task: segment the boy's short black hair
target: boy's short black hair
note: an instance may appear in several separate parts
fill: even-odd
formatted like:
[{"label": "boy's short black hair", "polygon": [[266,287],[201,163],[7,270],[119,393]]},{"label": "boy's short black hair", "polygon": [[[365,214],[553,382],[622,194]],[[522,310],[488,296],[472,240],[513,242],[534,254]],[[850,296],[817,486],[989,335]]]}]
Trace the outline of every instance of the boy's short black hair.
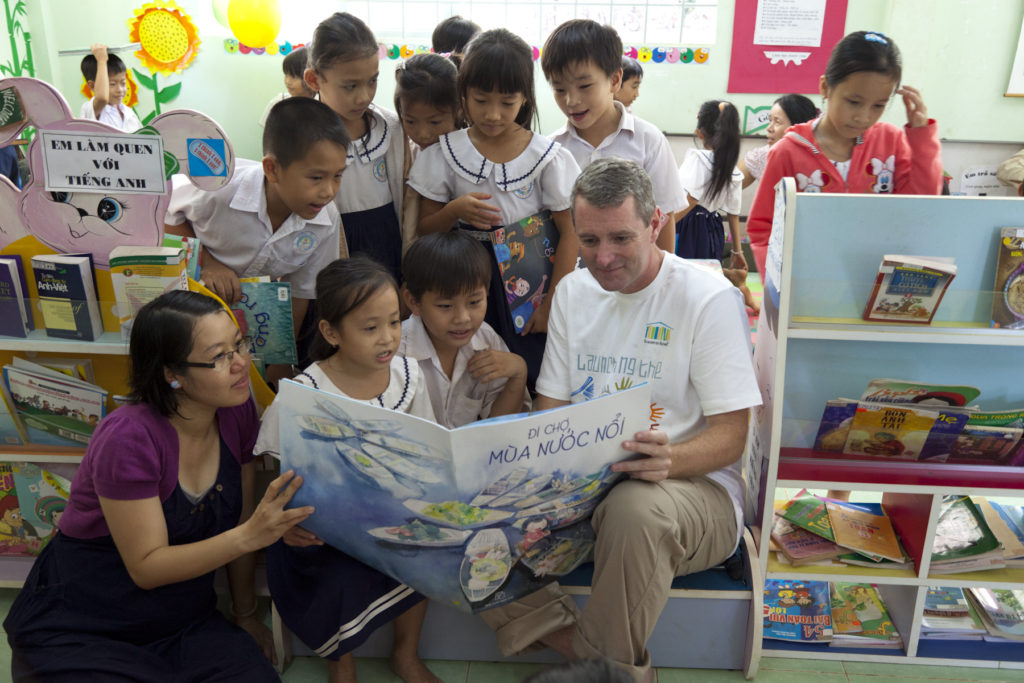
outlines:
[{"label": "boy's short black hair", "polygon": [[443,298],[453,297],[479,287],[488,287],[491,276],[491,258],[485,247],[476,239],[463,232],[456,230],[451,232],[433,233],[419,238],[408,249],[403,259],[402,272],[405,287],[418,302],[426,292],[436,292]]},{"label": "boy's short black hair", "polygon": [[475,23],[458,15],[454,15],[443,20],[434,28],[432,35],[432,48],[435,53],[463,53],[467,45],[474,36],[481,32],[481,27]]},{"label": "boy's short black hair", "polygon": [[294,78],[303,79],[305,70],[307,66],[308,55],[305,47],[301,47],[293,50],[283,59],[282,68],[284,74]]},{"label": "boy's short black hair", "polygon": [[614,28],[586,19],[573,19],[558,26],[548,37],[541,51],[541,63],[544,75],[549,80],[562,74],[574,65],[591,61],[610,78],[621,68],[623,50],[621,40]]},{"label": "boy's short black hair", "polygon": [[638,60],[627,56],[623,56],[621,62],[621,66],[623,70],[622,81],[624,82],[631,78],[643,78],[644,75],[642,66]]},{"label": "boy's short black hair", "polygon": [[[80,66],[83,75],[87,81],[95,81],[97,73],[97,61],[94,55],[90,54],[83,57]],[[107,68],[108,77],[127,72],[127,68],[125,64],[116,54],[108,53]]]},{"label": "boy's short black hair", "polygon": [[303,97],[291,97],[276,103],[271,109],[267,117],[264,129],[262,142],[264,156],[273,156],[283,168],[296,161],[303,159],[313,145],[323,140],[328,140],[347,149],[350,143],[350,138],[341,117],[325,104],[315,99]]}]

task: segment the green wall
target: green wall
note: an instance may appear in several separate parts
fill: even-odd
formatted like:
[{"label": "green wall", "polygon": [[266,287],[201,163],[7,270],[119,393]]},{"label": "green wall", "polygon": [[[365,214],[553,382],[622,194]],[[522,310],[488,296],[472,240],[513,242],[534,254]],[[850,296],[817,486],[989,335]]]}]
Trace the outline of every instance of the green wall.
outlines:
[{"label": "green wall", "polygon": [[[1003,97],[1024,13],[1024,0],[849,0],[846,30],[875,29],[894,37],[904,55],[904,80],[922,90],[931,115],[938,120],[943,139],[970,141],[1024,142],[1024,98]],[[202,44],[196,61],[183,73],[161,79],[161,85],[182,81],[181,94],[170,106],[203,110],[226,129],[241,157],[258,157],[260,149],[258,119],[270,97],[282,90],[280,57],[227,54],[220,37],[210,37]],[[128,21],[145,0],[33,0],[27,3],[38,76],[56,85],[76,112],[82,101],[77,57],[56,57],[57,50],[85,47],[96,41],[117,45],[128,43]],[[726,97],[739,107],[769,105],[775,95],[731,95],[726,94],[734,6],[732,0],[720,0],[717,41],[706,64],[650,64],[634,111],[671,134],[690,134],[699,105],[704,99]],[[563,123],[538,66],[538,95],[542,132],[549,132]],[[393,61],[381,63],[381,81],[376,102],[391,108]],[[884,118],[898,123],[904,120],[901,102],[896,99]],[[178,0],[178,4],[195,18],[205,0]],[[137,109],[142,116],[153,108],[145,93]],[[128,66],[140,67],[135,57],[127,55]],[[282,4],[291,11],[302,3]],[[6,49],[0,40],[0,60]]]}]

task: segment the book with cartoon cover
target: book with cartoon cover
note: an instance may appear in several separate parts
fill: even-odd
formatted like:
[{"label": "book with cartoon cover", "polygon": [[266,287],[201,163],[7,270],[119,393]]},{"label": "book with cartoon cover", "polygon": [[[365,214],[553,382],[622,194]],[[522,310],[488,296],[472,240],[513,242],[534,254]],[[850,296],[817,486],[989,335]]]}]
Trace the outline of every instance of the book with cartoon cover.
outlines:
[{"label": "book with cartoon cover", "polygon": [[863,319],[867,321],[930,324],[941,301],[950,283],[957,273],[957,267],[953,263],[954,258],[886,254],[883,258],[879,268],[874,286],[863,311]]},{"label": "book with cartoon cover", "polygon": [[559,241],[559,231],[552,218],[550,210],[545,210],[515,223],[503,226],[490,233],[493,250],[499,268],[501,281],[516,332],[521,332],[551,289],[555,251]]},{"label": "book with cartoon cover", "polygon": [[622,477],[609,466],[631,455],[620,447],[625,437],[650,427],[650,386],[645,384],[596,399],[530,415],[505,416],[449,430],[430,421],[332,394],[285,380],[278,395],[281,466],[301,474],[305,480],[291,504],[315,506],[316,512],[302,525],[336,547],[434,600],[471,613],[511,602],[564,575],[591,556],[594,535],[587,519],[608,490]]},{"label": "book with cartoon cover", "polygon": [[1024,227],[1002,227],[999,233],[998,251],[991,318],[991,327],[1017,330],[1024,329]]},{"label": "book with cartoon cover", "polygon": [[795,581],[779,579],[766,579],[764,583],[764,606],[763,637],[805,643],[827,643],[832,640],[833,632],[828,581]]},{"label": "book with cartoon cover", "polygon": [[875,584],[834,582],[835,591],[842,600],[849,604],[861,626],[861,630],[857,633],[848,634],[832,643],[832,646],[897,648],[903,645],[902,639],[895,627]]}]

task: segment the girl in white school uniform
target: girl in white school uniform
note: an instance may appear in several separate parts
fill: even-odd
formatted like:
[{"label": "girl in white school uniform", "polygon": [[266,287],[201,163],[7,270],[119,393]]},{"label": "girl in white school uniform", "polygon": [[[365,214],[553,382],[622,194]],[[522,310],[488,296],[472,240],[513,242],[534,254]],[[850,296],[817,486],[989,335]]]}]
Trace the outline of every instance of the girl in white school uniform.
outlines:
[{"label": "girl in white school uniform", "polygon": [[438,143],[420,152],[407,182],[421,196],[418,232],[422,234],[449,230],[456,225],[489,243],[495,256],[487,319],[513,352],[523,356],[528,366],[529,386],[533,386],[543,355],[550,299],[547,295],[575,263],[578,247],[569,210],[571,189],[580,169],[570,153],[558,144],[530,129],[535,117],[534,70],[531,49],[521,38],[502,28],[481,33],[471,41],[458,75],[458,89],[469,128],[442,135]]},{"label": "girl in white school uniform", "polygon": [[403,186],[403,171],[406,148],[397,115],[373,104],[379,73],[379,46],[372,32],[363,21],[348,13],[336,13],[320,23],[314,32],[312,44],[308,46],[309,64],[304,75],[306,83],[343,119],[351,139],[344,178],[335,201],[341,216],[348,254],[365,254],[383,265],[400,282],[403,244],[412,238],[412,225],[404,236],[401,225]]}]

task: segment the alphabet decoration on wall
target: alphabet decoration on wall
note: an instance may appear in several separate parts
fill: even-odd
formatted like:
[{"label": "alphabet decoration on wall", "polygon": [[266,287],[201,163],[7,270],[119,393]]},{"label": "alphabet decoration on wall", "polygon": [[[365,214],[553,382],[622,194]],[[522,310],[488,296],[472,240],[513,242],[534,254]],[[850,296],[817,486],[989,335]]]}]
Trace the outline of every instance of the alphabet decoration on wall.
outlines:
[{"label": "alphabet decoration on wall", "polygon": [[196,27],[189,15],[172,0],[154,0],[133,11],[135,16],[128,21],[131,41],[140,43],[141,47],[134,54],[151,73],[150,77],[136,69],[132,69],[139,84],[153,92],[155,110],[141,120],[144,125],[161,113],[161,104],[165,104],[177,97],[181,88],[180,82],[161,89],[158,85],[158,73],[170,74],[183,71],[195,60],[200,42]]}]

